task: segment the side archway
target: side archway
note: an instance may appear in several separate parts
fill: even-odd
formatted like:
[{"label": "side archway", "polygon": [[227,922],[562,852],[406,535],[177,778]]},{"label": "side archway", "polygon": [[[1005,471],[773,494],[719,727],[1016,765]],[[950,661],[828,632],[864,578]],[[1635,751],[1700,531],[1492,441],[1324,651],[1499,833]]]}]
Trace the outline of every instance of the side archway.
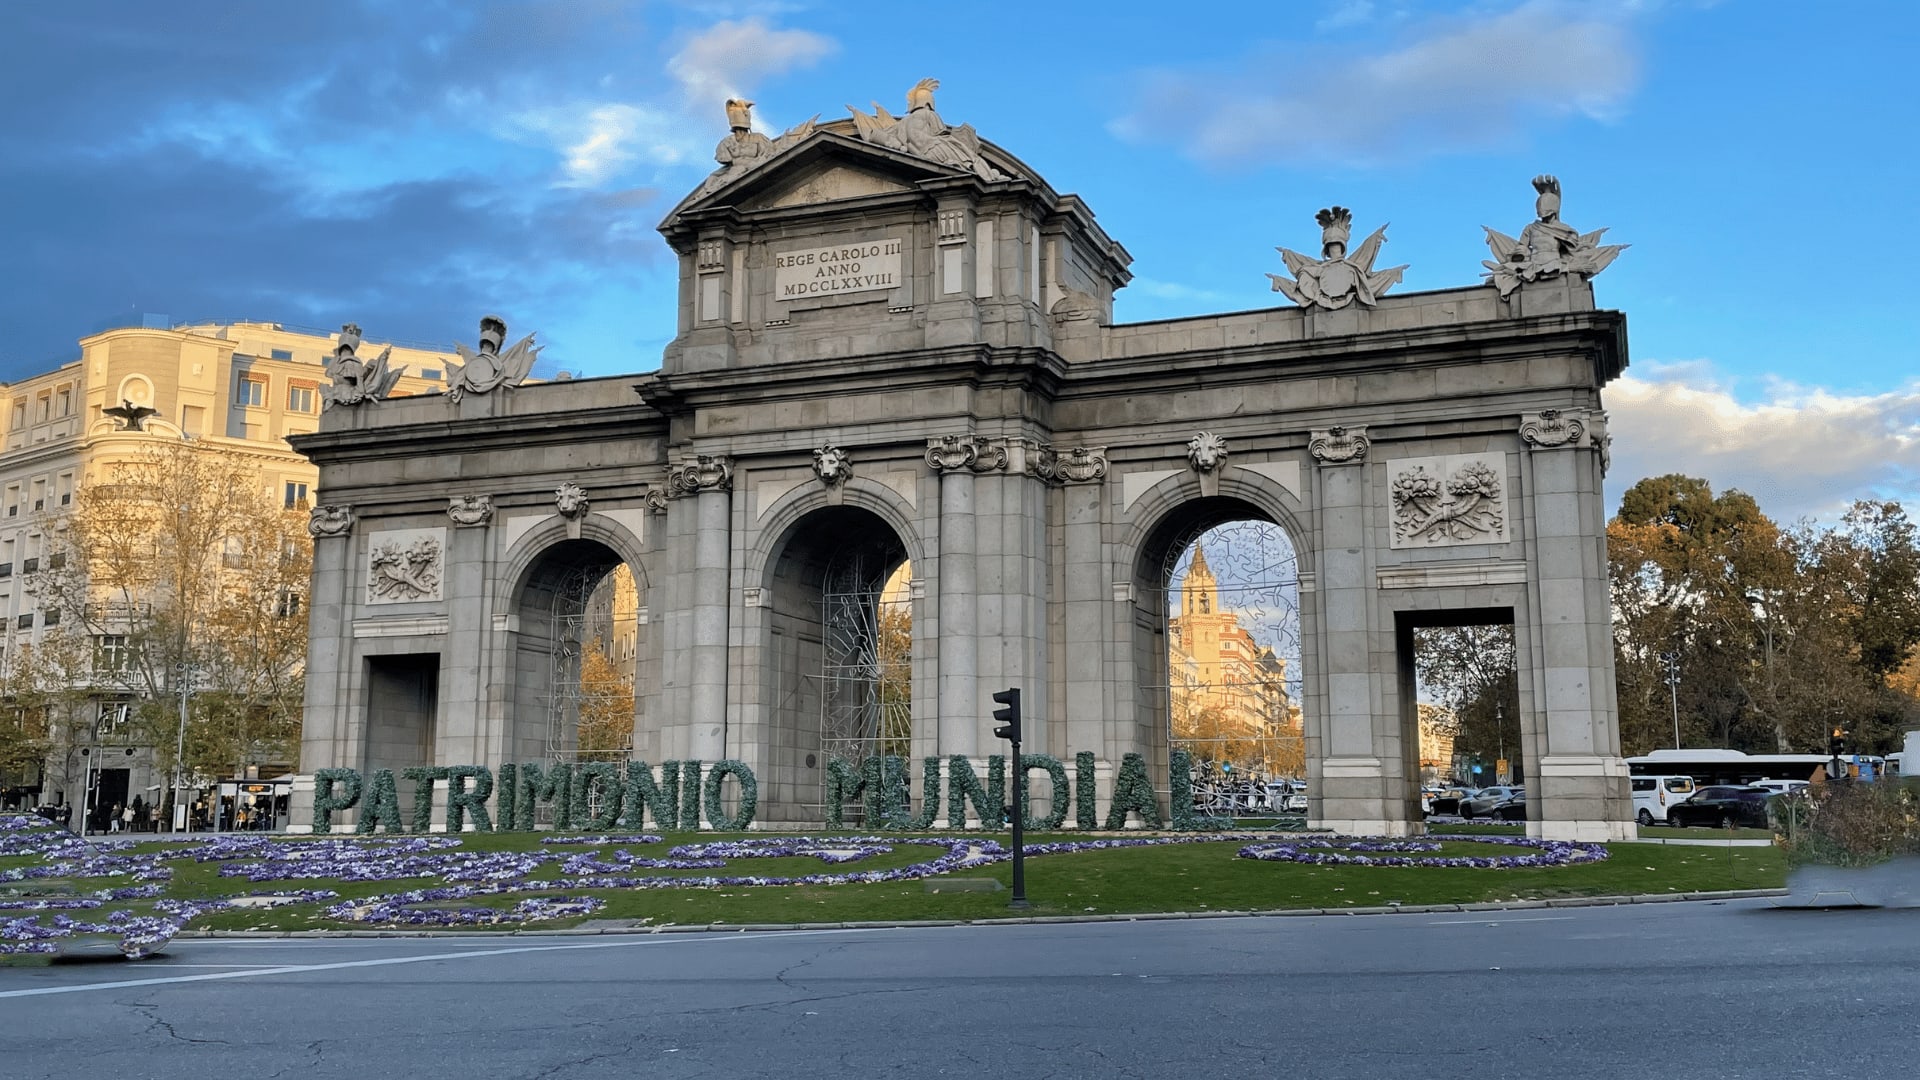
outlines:
[{"label": "side archway", "polygon": [[633,539],[622,530],[583,527],[579,537],[567,537],[564,528],[543,529],[517,543],[507,559],[514,572],[501,577],[505,592],[495,608],[509,614],[505,661],[507,673],[507,761],[624,760],[637,751],[650,751],[658,736],[644,721],[649,645],[645,609],[648,582],[642,565],[608,542]]}]

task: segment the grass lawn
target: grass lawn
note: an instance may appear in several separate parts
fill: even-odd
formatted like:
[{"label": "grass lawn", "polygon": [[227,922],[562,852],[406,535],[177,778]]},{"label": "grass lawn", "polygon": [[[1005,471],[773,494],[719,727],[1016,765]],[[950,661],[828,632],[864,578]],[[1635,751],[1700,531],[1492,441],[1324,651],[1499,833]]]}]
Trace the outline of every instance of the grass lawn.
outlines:
[{"label": "grass lawn", "polygon": [[[1003,918],[1011,914],[1062,915],[1346,908],[1779,887],[1786,869],[1777,849],[1613,844],[1611,858],[1593,864],[1509,869],[1325,866],[1237,858],[1242,838],[1028,857],[1025,877],[1031,912],[1009,912],[1010,862],[960,869],[952,877],[997,880],[1002,892],[929,892],[928,879],[839,885],[684,887],[637,890],[555,890],[605,901],[592,920],[637,920],[643,925],[774,924]],[[208,899],[252,892],[326,888],[348,901],[441,885],[436,877],[353,883],[315,879],[263,882],[219,875],[220,864],[175,858],[167,898]],[[891,851],[832,867],[811,856],[733,860],[723,870],[634,869],[634,876],[755,875],[773,877],[893,869],[934,858],[945,849],[897,842]],[[216,911],[194,920],[193,929],[307,930],[345,927],[365,929],[379,924],[334,922],[318,915],[331,902]],[[542,848],[552,834],[463,834],[458,852],[528,852]],[[603,858],[622,846],[637,856],[664,857],[673,844],[728,839],[710,834],[667,834],[665,844],[566,845],[565,854],[599,852]],[[1440,855],[1525,855],[1529,849],[1462,841],[1446,841]],[[516,893],[457,900],[448,906],[509,908],[530,894]],[[1520,827],[1484,825],[1447,830],[1462,835],[1514,835]],[[1112,834],[1041,834],[1030,842],[1112,838]],[[164,857],[179,846],[149,842],[127,850]],[[82,891],[126,883],[122,879],[89,879],[71,883]],[[558,862],[545,862],[527,876],[536,882],[559,874]],[[129,901],[110,906],[146,914],[153,901]],[[526,925],[552,929],[584,921],[575,917]],[[0,871],[35,861],[21,857],[0,859]],[[90,921],[104,918],[106,908],[72,914]],[[1007,843],[1006,834],[971,834]],[[1266,833],[1261,840],[1286,839],[1286,834]]]},{"label": "grass lawn", "polygon": [[1705,841],[1737,839],[1742,840],[1773,839],[1774,833],[1767,829],[1741,828],[1726,829],[1720,828],[1678,828],[1666,826],[1640,826],[1639,835],[1645,839],[1666,838]]}]

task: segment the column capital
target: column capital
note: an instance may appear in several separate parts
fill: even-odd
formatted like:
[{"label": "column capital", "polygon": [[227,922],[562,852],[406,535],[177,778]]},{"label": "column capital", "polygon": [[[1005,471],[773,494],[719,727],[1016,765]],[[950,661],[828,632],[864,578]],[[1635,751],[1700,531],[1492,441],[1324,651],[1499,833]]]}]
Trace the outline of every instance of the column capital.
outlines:
[{"label": "column capital", "polygon": [[351,532],[356,520],[351,506],[339,504],[324,504],[311,509],[308,525],[310,536],[315,538],[344,537]]},{"label": "column capital", "polygon": [[1371,445],[1364,425],[1345,426],[1337,425],[1326,429],[1315,429],[1311,431],[1308,449],[1317,464],[1324,466],[1355,464],[1363,461]]},{"label": "column capital", "polygon": [[485,494],[463,495],[449,497],[447,515],[456,528],[483,527],[490,524],[494,511],[491,495]]},{"label": "column capital", "polygon": [[969,432],[929,438],[925,458],[929,468],[941,473],[965,469],[978,473],[1007,470],[1009,457],[1005,440],[995,440]]},{"label": "column capital", "polygon": [[668,476],[668,494],[675,496],[693,495],[703,491],[730,492],[733,480],[733,466],[730,459],[716,455],[695,455],[684,458],[681,463],[670,468]]},{"label": "column capital", "polygon": [[1041,479],[1058,484],[1099,482],[1107,476],[1109,465],[1105,446],[1078,446],[1060,450],[1049,444],[1041,444],[1027,460],[1027,472]]},{"label": "column capital", "polygon": [[1573,409],[1545,409],[1535,413],[1523,413],[1518,433],[1529,450],[1575,449],[1591,449],[1599,454],[1603,476],[1610,466],[1611,436],[1607,429],[1607,414],[1601,410]]}]

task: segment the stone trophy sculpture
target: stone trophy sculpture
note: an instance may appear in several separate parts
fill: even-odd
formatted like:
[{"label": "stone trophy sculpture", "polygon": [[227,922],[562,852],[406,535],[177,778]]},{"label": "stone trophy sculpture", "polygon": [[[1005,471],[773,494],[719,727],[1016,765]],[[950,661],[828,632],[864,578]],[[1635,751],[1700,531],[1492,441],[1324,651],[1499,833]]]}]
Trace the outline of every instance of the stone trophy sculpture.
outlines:
[{"label": "stone trophy sculpture", "polygon": [[519,386],[528,375],[541,348],[533,344],[534,335],[530,334],[503,352],[507,326],[498,315],[487,315],[481,319],[478,353],[457,342],[455,346],[465,364],[449,364],[450,383],[449,396],[456,405],[467,393],[484,394],[502,386]]},{"label": "stone trophy sculpture", "polygon": [[1599,245],[1606,228],[1582,234],[1560,220],[1561,190],[1556,176],[1540,175],[1531,182],[1536,191],[1536,220],[1525,226],[1518,240],[1485,226],[1486,242],[1496,258],[1482,262],[1487,269],[1485,276],[1498,289],[1501,300],[1506,300],[1524,284],[1572,273],[1588,280],[1605,269],[1627,245]]},{"label": "stone trophy sculpture", "polygon": [[358,359],[357,350],[362,342],[360,327],[351,323],[343,326],[327,369],[332,381],[322,391],[323,407],[348,406],[385,399],[403,372],[387,367],[392,350],[390,345],[370,362]]},{"label": "stone trophy sculpture", "polygon": [[1303,308],[1343,309],[1356,300],[1369,308],[1391,287],[1400,282],[1406,264],[1374,272],[1372,265],[1385,239],[1385,224],[1368,236],[1350,257],[1346,249],[1351,230],[1351,213],[1347,208],[1336,206],[1319,211],[1316,217],[1323,234],[1322,258],[1318,260],[1284,247],[1277,247],[1294,279],[1268,273],[1274,291],[1283,293]]}]

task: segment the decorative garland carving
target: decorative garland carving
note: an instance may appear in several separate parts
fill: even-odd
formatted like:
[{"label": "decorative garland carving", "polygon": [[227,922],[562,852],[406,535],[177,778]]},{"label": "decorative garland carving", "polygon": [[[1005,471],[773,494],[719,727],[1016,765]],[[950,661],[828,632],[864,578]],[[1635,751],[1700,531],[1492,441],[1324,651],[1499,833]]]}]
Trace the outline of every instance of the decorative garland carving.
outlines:
[{"label": "decorative garland carving", "polygon": [[395,538],[376,543],[369,552],[368,589],[371,598],[378,601],[392,602],[437,599],[440,593],[443,552],[440,540],[434,535],[418,535],[409,540]]},{"label": "decorative garland carving", "polygon": [[1443,477],[1427,470],[1431,461],[1412,462],[1392,480],[1391,497],[1395,540],[1405,543],[1447,544],[1501,542],[1505,529],[1502,477],[1489,463],[1478,456],[1464,460]]},{"label": "decorative garland carving", "polygon": [[730,461],[722,456],[698,455],[684,459],[682,463],[671,468],[668,475],[669,494],[676,496],[692,495],[704,490],[731,491],[733,477],[733,469]]},{"label": "decorative garland carving", "polygon": [[577,520],[584,517],[588,511],[590,502],[587,491],[580,485],[574,482],[564,482],[555,489],[554,502],[557,512],[563,517],[569,520]]},{"label": "decorative garland carving", "polygon": [[450,496],[447,514],[456,527],[475,527],[489,524],[494,512],[491,496],[486,494]]},{"label": "decorative garland carving", "polygon": [[844,483],[852,477],[852,465],[847,451],[827,444],[813,452],[813,470],[816,476],[830,488]]},{"label": "decorative garland carving", "polygon": [[1187,456],[1193,469],[1202,474],[1208,474],[1223,466],[1229,453],[1226,441],[1223,437],[1209,431],[1201,431],[1187,442]]},{"label": "decorative garland carving", "polygon": [[1027,460],[1027,469],[1032,475],[1053,483],[1069,483],[1092,482],[1103,480],[1107,474],[1109,465],[1105,446],[1076,446],[1062,451],[1044,443]]},{"label": "decorative garland carving", "polygon": [[1334,426],[1327,429],[1312,431],[1308,449],[1311,455],[1319,462],[1325,464],[1347,464],[1364,458],[1370,446],[1365,426]]},{"label": "decorative garland carving", "polygon": [[310,512],[308,527],[310,536],[317,538],[346,536],[352,529],[355,521],[351,506],[328,504],[314,507]]}]

